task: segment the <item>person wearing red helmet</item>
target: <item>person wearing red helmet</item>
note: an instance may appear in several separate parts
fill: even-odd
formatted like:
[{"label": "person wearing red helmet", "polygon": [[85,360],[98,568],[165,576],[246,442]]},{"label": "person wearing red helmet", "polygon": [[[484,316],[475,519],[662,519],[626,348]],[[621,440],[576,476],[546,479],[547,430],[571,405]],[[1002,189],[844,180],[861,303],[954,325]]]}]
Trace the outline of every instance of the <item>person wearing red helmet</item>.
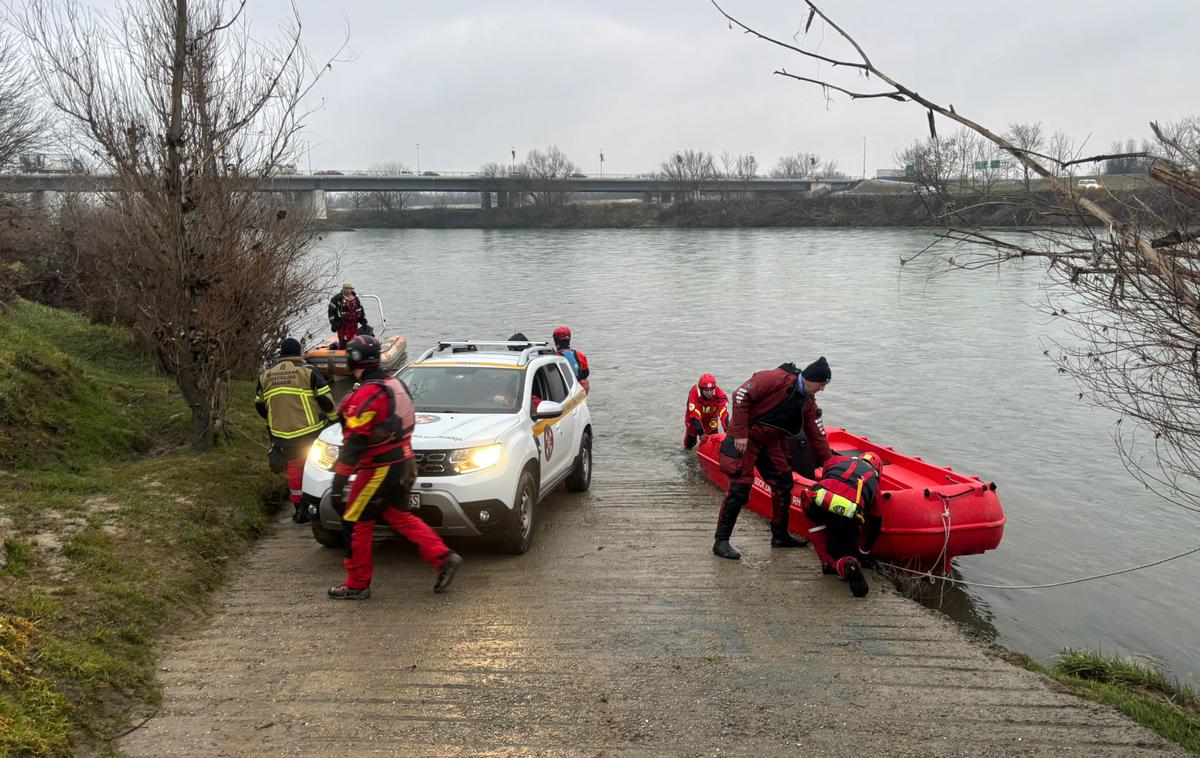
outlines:
[{"label": "person wearing red helmet", "polygon": [[800,371],[793,363],[784,364],[775,369],[756,372],[734,392],[731,425],[719,451],[719,469],[729,477],[729,486],[720,510],[712,551],[715,556],[736,560],[742,556],[729,542],[740,511],[749,501],[756,471],[768,485],[772,493],[771,544],[773,548],[804,547],[808,542],[793,537],[789,531],[791,494],[794,482],[789,454],[788,438],[804,433],[812,445],[818,465],[823,464],[831,455],[826,437],[817,424],[815,395],[823,390],[831,378],[831,369],[823,356]]},{"label": "person wearing red helmet", "polygon": [[685,415],[685,428],[684,449],[690,449],[703,437],[728,429],[728,400],[726,394],[719,387],[714,376],[706,372],[690,390]]},{"label": "person wearing red helmet", "polygon": [[[332,496],[334,508],[342,515],[346,555],[344,565],[347,573],[344,583],[328,590],[329,596],[336,599],[368,599],[373,572],[372,560],[373,530],[376,520],[380,518],[416,546],[422,558],[438,572],[434,592],[445,591],[463,559],[448,548],[432,529],[408,510],[409,490],[417,476],[410,439],[415,423],[413,400],[405,384],[380,368],[380,343],[371,335],[357,335],[346,345],[348,366],[360,384],[345,398],[338,412],[344,437],[334,470]],[[355,476],[348,495],[344,495],[350,476]]]},{"label": "person wearing red helmet", "polygon": [[577,379],[586,392],[590,390],[589,378],[590,371],[587,358],[583,353],[571,347],[572,333],[568,326],[558,326],[553,333],[553,338],[558,354],[563,356],[571,366]]},{"label": "person wearing red helmet", "polygon": [[[821,562],[823,574],[835,574],[848,581],[852,593],[856,598],[868,595],[869,587],[864,574],[862,562],[879,533],[880,519],[874,508],[879,490],[883,462],[878,454],[868,451],[856,457],[836,456],[826,461],[821,479],[803,494],[806,516],[813,525],[809,530],[809,539]],[[862,525],[870,524],[865,547],[860,545]]]}]

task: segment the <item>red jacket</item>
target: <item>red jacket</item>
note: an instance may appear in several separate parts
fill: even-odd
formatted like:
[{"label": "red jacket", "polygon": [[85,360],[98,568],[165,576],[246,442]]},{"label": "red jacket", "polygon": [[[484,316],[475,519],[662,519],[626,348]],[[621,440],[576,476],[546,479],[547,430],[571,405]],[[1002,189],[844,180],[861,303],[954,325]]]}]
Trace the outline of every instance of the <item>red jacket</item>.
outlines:
[{"label": "red jacket", "polygon": [[693,385],[689,393],[687,408],[685,415],[685,424],[688,434],[695,434],[695,422],[699,422],[703,434],[713,434],[724,429],[728,429],[729,424],[728,411],[728,399],[725,393],[717,386],[712,400],[705,400],[701,395],[698,386]]},{"label": "red jacket", "polygon": [[[788,414],[787,403],[799,404],[795,394],[799,391],[800,372],[781,367],[757,372],[734,392],[732,420],[728,432],[735,440],[749,438],[751,428],[782,438],[803,432],[813,448],[817,465],[821,465],[832,456],[823,430],[817,422],[817,408],[813,395],[804,396],[801,406]],[[779,420],[786,421],[784,425],[776,425]]]},{"label": "red jacket", "polygon": [[343,442],[335,468],[335,475],[348,476],[357,470],[378,468],[402,462],[412,456],[411,435],[415,425],[415,417],[412,399],[403,383],[377,368],[364,373],[361,385],[345,398],[339,410],[343,433]]}]

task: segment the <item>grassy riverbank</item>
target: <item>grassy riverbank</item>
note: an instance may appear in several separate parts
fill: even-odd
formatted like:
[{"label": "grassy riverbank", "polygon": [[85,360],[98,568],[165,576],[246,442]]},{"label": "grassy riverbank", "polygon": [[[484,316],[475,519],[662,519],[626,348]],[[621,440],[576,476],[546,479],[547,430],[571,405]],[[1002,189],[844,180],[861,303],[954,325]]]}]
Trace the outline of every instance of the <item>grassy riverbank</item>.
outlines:
[{"label": "grassy riverbank", "polygon": [[1067,649],[1051,664],[1045,666],[1022,654],[1008,653],[1003,657],[1047,676],[1075,694],[1115,708],[1144,726],[1200,755],[1200,697],[1194,690],[1171,679],[1156,671],[1119,658],[1106,656],[1093,651]]},{"label": "grassy riverbank", "polygon": [[225,576],[226,566],[268,526],[266,503],[279,495],[279,482],[266,471],[259,421],[252,408],[253,385],[238,383],[233,394],[235,433],[227,447],[198,456],[188,448],[189,414],[177,390],[123,329],[90,325],[82,317],[19,300],[0,319],[0,434],[6,441],[0,452],[0,711],[0,755],[68,755],[78,751],[108,753],[110,740],[128,727],[130,718],[151,712],[159,696],[154,677],[155,641],[204,609],[209,593]]}]

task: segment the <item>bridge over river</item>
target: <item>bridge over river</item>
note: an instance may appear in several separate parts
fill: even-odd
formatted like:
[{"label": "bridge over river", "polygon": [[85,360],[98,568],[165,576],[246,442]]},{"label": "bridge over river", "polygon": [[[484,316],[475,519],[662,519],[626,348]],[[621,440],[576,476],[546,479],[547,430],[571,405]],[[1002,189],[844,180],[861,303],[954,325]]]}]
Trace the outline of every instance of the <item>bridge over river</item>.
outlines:
[{"label": "bridge over river", "polygon": [[[713,194],[732,192],[753,195],[802,195],[820,191],[846,190],[857,185],[857,180],[765,178],[737,179],[716,178],[691,181],[679,181],[661,177],[631,176],[613,176],[543,179],[526,176],[492,177],[466,173],[422,174],[380,175],[358,174],[284,174],[253,182],[258,192],[289,193],[303,206],[316,208],[319,216],[324,217],[324,192],[434,192],[479,193],[482,208],[520,204],[520,198],[531,193],[567,193],[589,195],[621,195],[668,202],[678,192]],[[29,173],[0,175],[0,193],[107,192],[118,188],[115,176],[102,174]]]}]

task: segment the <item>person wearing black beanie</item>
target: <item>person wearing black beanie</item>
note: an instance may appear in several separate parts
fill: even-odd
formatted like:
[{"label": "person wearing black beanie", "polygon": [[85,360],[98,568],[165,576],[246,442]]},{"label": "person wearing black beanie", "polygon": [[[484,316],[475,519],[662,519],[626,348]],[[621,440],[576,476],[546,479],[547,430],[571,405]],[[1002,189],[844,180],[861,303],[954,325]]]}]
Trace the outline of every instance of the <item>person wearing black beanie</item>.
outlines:
[{"label": "person wearing black beanie", "polygon": [[802,377],[811,382],[824,385],[831,381],[831,369],[825,357],[821,356],[816,360],[803,369],[801,373]]},{"label": "person wearing black beanie", "polygon": [[822,466],[832,455],[818,418],[815,396],[831,381],[831,368],[823,355],[801,371],[792,363],[755,373],[734,392],[732,419],[719,453],[719,467],[729,478],[729,486],[719,514],[712,552],[719,557],[738,560],[741,554],[729,542],[740,511],[749,501],[756,471],[769,486],[772,495],[771,546],[776,548],[803,547],[808,542],[793,537],[789,530],[793,482],[788,439],[804,433],[812,447],[816,464]]},{"label": "person wearing black beanie", "polygon": [[279,354],[281,358],[290,357],[300,357],[302,353],[300,342],[298,340],[289,337],[282,341]]}]

